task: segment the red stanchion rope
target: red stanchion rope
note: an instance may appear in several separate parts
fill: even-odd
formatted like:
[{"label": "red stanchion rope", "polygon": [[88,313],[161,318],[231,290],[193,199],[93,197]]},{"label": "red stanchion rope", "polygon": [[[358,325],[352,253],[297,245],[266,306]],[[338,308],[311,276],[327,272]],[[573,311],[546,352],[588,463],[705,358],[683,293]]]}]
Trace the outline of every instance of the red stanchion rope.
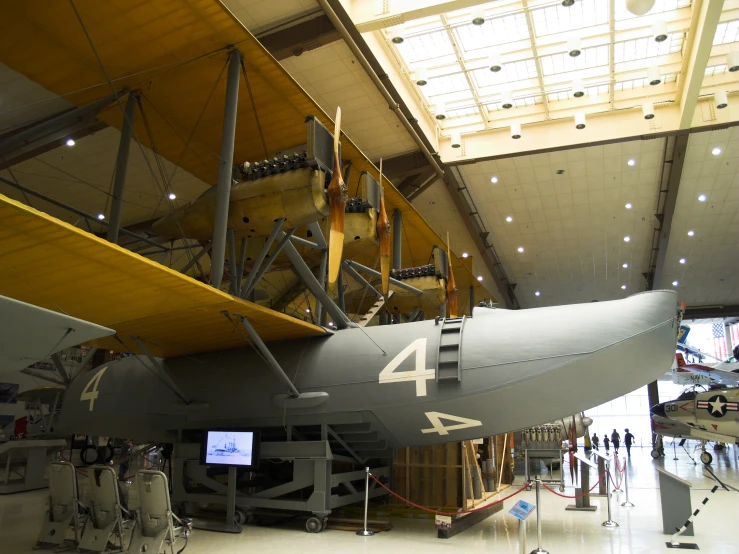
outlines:
[{"label": "red stanchion rope", "polygon": [[414,503],[397,494],[385,485],[373,475],[370,472],[370,476],[376,483],[390,494],[403,502],[411,506],[421,510],[439,515],[452,516],[469,513],[474,513],[486,510],[511,498],[523,492],[528,486],[528,484],[523,484],[521,488],[513,493],[490,504],[469,510],[460,510],[456,512],[445,512],[431,509]]},{"label": "red stanchion rope", "polygon": [[562,494],[556,491],[549,487],[544,483],[542,481],[542,484],[545,489],[558,496],[564,498],[574,499],[583,497],[587,495],[595,489],[603,479],[607,472],[604,472],[600,477],[596,483],[585,493],[579,495],[575,495],[571,496]]}]

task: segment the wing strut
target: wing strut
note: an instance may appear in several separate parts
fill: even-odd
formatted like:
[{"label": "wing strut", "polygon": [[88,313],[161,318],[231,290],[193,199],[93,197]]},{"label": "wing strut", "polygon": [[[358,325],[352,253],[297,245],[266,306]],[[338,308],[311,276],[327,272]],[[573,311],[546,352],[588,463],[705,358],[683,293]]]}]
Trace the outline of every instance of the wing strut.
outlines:
[{"label": "wing strut", "polygon": [[142,341],[136,336],[130,337],[136,342],[140,349],[150,361],[154,367],[153,371],[171,391],[175,393],[185,404],[191,404],[190,400],[173,381],[160,361],[155,358],[144,345]]}]

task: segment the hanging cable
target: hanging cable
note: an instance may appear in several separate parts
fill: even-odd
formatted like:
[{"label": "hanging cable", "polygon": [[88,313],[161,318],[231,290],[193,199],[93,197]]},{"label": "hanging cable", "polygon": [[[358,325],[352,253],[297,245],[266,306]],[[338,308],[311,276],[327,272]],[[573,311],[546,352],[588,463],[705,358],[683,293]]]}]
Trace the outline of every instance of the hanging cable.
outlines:
[{"label": "hanging cable", "polygon": [[245,67],[243,55],[240,60],[242,71],[244,77],[256,122],[259,134],[263,147],[266,159],[269,155],[261,126],[255,102],[248,77]]}]

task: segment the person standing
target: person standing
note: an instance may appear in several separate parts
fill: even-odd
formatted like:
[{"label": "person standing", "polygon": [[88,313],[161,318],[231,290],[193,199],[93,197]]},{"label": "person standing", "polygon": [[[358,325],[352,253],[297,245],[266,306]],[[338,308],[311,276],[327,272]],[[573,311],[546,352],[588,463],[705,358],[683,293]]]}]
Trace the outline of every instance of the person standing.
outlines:
[{"label": "person standing", "polygon": [[593,447],[595,450],[599,450],[599,438],[596,433],[593,433],[591,440]]},{"label": "person standing", "polygon": [[618,455],[618,451],[620,444],[620,436],[616,430],[617,429],[614,429],[611,435],[611,441],[613,445],[615,454]]},{"label": "person standing", "polygon": [[606,454],[607,455],[609,455],[609,449],[610,443],[609,439],[607,435],[604,435],[603,442]]},{"label": "person standing", "polygon": [[118,476],[119,481],[125,481],[128,472],[130,467],[130,461],[129,457],[132,452],[133,444],[130,438],[126,438],[128,439],[124,439],[123,444],[121,448],[121,452],[120,456],[122,459],[119,465],[119,469]]},{"label": "person standing", "polygon": [[630,450],[635,438],[633,434],[632,435],[627,427],[625,430],[625,434],[624,441],[626,447],[627,453],[627,455],[630,459]]}]

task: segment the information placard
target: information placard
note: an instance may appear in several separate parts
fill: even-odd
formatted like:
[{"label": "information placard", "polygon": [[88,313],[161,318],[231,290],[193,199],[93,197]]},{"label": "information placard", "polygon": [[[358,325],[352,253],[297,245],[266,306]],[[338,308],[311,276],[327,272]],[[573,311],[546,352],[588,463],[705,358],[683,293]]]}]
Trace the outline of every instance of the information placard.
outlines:
[{"label": "information placard", "polygon": [[530,514],[535,510],[536,506],[530,503],[520,500],[508,513],[512,515],[518,519],[523,521],[527,519]]}]

